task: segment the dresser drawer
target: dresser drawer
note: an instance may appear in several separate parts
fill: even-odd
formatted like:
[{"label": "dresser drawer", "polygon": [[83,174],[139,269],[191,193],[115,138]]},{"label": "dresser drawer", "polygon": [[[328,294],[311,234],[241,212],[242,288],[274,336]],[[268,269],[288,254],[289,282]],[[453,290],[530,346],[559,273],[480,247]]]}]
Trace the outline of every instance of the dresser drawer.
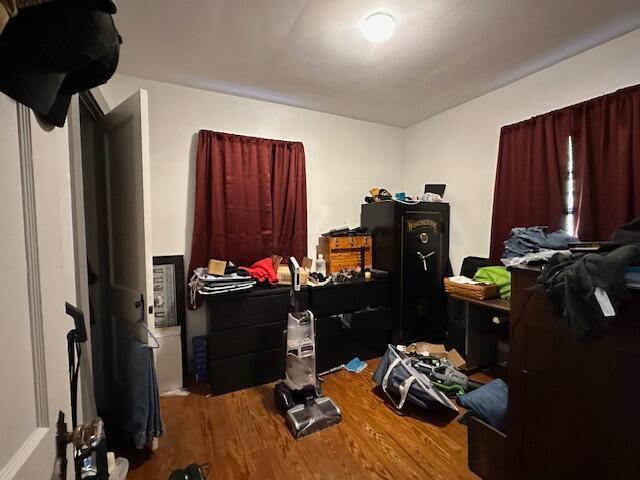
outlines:
[{"label": "dresser drawer", "polygon": [[219,359],[227,357],[240,355],[278,348],[284,348],[285,340],[284,332],[287,327],[286,316],[285,321],[262,325],[213,331],[208,338],[209,354],[209,358],[214,359]]},{"label": "dresser drawer", "polygon": [[375,307],[388,305],[388,284],[386,280],[373,280],[371,281],[365,281],[335,285],[310,289],[309,294],[309,307],[317,317],[343,313],[348,313],[364,309],[367,307]]},{"label": "dresser drawer", "polygon": [[[242,327],[286,321],[289,309],[289,288],[278,288],[277,293],[263,292],[258,295],[231,295],[207,300],[207,311],[209,332],[225,329]],[[300,291],[298,295],[299,302],[302,308],[307,308],[307,291]]]},{"label": "dresser drawer", "polygon": [[328,245],[331,250],[349,249],[363,247],[368,247],[372,244],[371,240],[371,236],[361,235],[363,236],[353,236],[331,237],[328,240]]},{"label": "dresser drawer", "polygon": [[283,378],[285,373],[285,350],[281,348],[210,361],[209,366],[209,377],[212,393],[221,394],[267,383]]},{"label": "dresser drawer", "polygon": [[317,329],[317,367],[320,372],[347,362],[356,356],[362,359],[368,359],[380,356],[384,353],[391,338],[391,318],[390,309],[386,307],[376,308],[378,309],[356,312],[344,319],[350,326],[344,324],[339,315],[318,318],[316,323]]}]

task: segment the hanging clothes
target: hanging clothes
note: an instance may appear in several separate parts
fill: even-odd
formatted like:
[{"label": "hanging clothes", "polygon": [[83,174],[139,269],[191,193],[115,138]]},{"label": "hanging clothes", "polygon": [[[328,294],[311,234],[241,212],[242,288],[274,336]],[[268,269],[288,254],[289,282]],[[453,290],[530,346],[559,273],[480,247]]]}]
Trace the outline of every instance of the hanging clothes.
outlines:
[{"label": "hanging clothes", "polygon": [[160,409],[159,393],[153,355],[153,349],[130,336],[130,341],[126,359],[126,374],[125,385],[126,407],[125,429],[132,437],[136,448],[141,449],[163,434],[163,427]]}]

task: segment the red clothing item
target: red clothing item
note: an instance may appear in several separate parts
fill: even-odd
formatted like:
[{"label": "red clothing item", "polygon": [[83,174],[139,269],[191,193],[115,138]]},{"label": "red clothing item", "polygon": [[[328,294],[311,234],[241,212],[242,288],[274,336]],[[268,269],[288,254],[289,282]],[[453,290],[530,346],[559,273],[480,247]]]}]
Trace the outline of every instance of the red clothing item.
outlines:
[{"label": "red clothing item", "polygon": [[269,281],[270,284],[274,285],[278,283],[278,277],[276,271],[274,270],[273,263],[270,257],[268,257],[254,263],[251,267],[237,267],[249,273],[251,277],[255,279],[260,282]]}]

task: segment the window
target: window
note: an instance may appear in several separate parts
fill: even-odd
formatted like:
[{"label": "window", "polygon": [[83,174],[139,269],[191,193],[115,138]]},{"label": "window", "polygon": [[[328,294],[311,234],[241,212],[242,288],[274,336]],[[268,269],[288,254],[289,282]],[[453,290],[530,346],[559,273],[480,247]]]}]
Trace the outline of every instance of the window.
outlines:
[{"label": "window", "polygon": [[574,236],[576,235],[575,220],[575,174],[574,151],[572,137],[569,135],[567,142],[567,157],[565,183],[565,229],[569,234]]}]

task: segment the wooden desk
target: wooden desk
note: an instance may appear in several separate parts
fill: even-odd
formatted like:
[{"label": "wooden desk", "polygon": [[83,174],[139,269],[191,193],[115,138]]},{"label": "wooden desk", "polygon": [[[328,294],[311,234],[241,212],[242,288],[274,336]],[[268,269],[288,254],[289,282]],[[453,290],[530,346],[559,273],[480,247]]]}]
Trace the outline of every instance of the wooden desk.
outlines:
[{"label": "wooden desk", "polygon": [[492,319],[497,316],[502,318],[510,316],[510,301],[500,298],[485,300],[481,300],[450,294],[449,298],[464,303],[465,342],[463,354],[467,364],[467,370],[471,371],[497,364],[497,339],[502,327],[493,323]]},{"label": "wooden desk", "polygon": [[501,298],[482,300],[475,299],[454,294],[449,294],[450,298],[470,303],[476,305],[482,306],[487,308],[497,310],[508,313],[510,312],[510,300]]}]

